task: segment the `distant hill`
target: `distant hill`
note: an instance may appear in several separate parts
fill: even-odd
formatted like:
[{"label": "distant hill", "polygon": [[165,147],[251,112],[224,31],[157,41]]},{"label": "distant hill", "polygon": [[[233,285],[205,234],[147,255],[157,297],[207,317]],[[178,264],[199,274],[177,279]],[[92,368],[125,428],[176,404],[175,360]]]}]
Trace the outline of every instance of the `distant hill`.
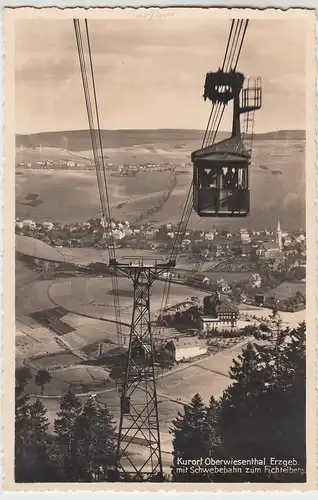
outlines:
[{"label": "distant hill", "polygon": [[[201,141],[204,133],[202,130],[162,129],[156,130],[101,130],[102,145],[106,148],[111,148],[128,147],[138,145],[156,144],[161,143],[180,141],[186,142],[196,140]],[[91,140],[89,130],[76,130],[72,131],[46,132],[26,135],[16,134],[16,147],[34,148],[41,146],[45,147],[62,148],[74,151],[82,151],[91,149]],[[306,134],[305,130],[280,130],[259,134],[255,134],[253,139],[260,140],[305,140]],[[229,132],[221,132],[217,135],[219,140],[228,137]]]}]

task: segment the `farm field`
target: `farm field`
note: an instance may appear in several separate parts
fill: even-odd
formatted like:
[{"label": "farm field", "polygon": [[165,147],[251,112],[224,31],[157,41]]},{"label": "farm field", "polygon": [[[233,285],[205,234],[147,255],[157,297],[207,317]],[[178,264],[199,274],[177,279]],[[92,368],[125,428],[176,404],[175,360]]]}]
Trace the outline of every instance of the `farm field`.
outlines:
[{"label": "farm field", "polygon": [[35,270],[30,269],[23,263],[17,259],[16,258],[15,265],[15,283],[16,289],[19,289],[19,287],[26,283],[31,282],[37,279],[38,279],[38,274]]},{"label": "farm field", "polygon": [[[101,212],[99,195],[95,171],[24,170],[20,169],[16,179],[16,217],[23,219],[29,218],[38,221],[49,221],[64,223],[78,222],[101,216]],[[108,175],[107,179],[112,215],[116,218],[126,218],[131,221],[135,220],[139,215],[153,206],[171,187],[173,180],[173,173],[166,171],[161,172],[142,172],[133,177],[116,177]],[[30,202],[26,197],[33,194],[39,195],[35,203]]]},{"label": "farm field", "polygon": [[298,291],[305,295],[306,293],[306,283],[304,282],[296,282],[298,283],[290,282],[284,282],[275,288],[271,290],[268,294],[271,295],[275,294],[278,300],[284,300],[289,298],[295,295]]},{"label": "farm field", "polygon": [[196,392],[199,392],[202,397],[207,404],[211,394],[211,381],[213,377],[213,389],[216,395],[220,394],[223,391],[224,387],[228,385],[228,378],[217,373],[212,373],[211,370],[203,368],[200,364],[196,365],[193,365],[181,371],[158,380],[157,387],[157,391],[159,395],[162,394],[170,398],[175,399],[179,398],[184,401],[190,401]]},{"label": "farm field", "polygon": [[[20,235],[15,235],[15,248],[17,252],[37,258],[41,258],[58,262],[70,262],[79,265],[87,265],[93,262],[103,262],[108,264],[109,260],[109,255],[108,250],[101,250],[93,247],[85,248],[69,248],[65,247],[61,248],[55,248],[37,239],[31,237]],[[131,257],[135,250],[129,249],[116,249],[116,257],[119,261],[124,257],[130,256]],[[138,256],[151,257],[155,258],[156,254],[154,252],[147,250],[138,250]],[[160,254],[161,258],[164,254]]]},{"label": "farm field", "polygon": [[[305,226],[305,162],[304,141],[285,140],[285,141],[255,140],[251,169],[251,215],[246,220],[245,227],[252,224],[260,229],[276,226],[279,218],[284,229],[298,229]],[[16,212],[18,217],[39,220],[47,219],[63,223],[80,221],[100,215],[99,199],[96,180],[94,171],[20,171],[16,178],[16,191],[17,195]],[[112,215],[117,218],[127,218],[132,221],[142,213],[146,214],[147,210],[157,202],[169,186],[171,174],[167,172],[143,172],[132,178],[108,176]],[[163,163],[169,161],[181,164],[190,160],[190,152],[199,147],[198,141],[180,140],[178,144],[162,145],[150,144],[145,148],[135,145],[130,145],[126,160],[120,160],[122,148],[105,151],[118,156],[118,163],[131,161],[136,164],[146,161]],[[183,206],[192,178],[191,167],[186,174],[176,171],[177,183],[167,202],[158,212],[146,217],[147,221],[157,225],[167,222],[177,223],[180,218]],[[189,220],[189,228],[209,229],[213,224],[225,226],[232,230],[242,226],[242,221],[218,221],[197,217],[194,213]],[[32,207],[24,198],[31,193],[38,193],[41,203]],[[147,160],[140,154],[147,149]],[[90,154],[86,150],[80,154]]]},{"label": "farm field", "polygon": [[[109,342],[113,345],[117,345],[117,325],[110,321],[115,320],[111,280],[107,278],[90,278],[81,277],[69,279],[49,280],[27,282],[19,287],[16,298],[16,358],[19,365],[25,360],[33,360],[38,368],[65,366],[64,355],[71,356],[66,364],[70,365],[78,363],[77,355],[81,356],[84,348],[99,342]],[[121,330],[124,335],[128,333],[131,320],[133,291],[131,282],[127,279],[119,278],[118,283],[120,292],[121,314],[121,321],[127,325],[122,325]],[[38,315],[45,317],[47,311],[53,311],[60,308],[63,312],[61,319],[66,331],[56,335],[46,327],[46,323],[39,323]],[[194,295],[193,289],[173,283],[168,304],[174,304]],[[153,313],[161,307],[164,282],[157,281],[153,286],[152,293]],[[195,295],[204,296],[203,292],[195,291]]]},{"label": "farm field", "polygon": [[[52,378],[50,382],[45,385],[44,396],[58,396],[72,386],[72,390],[77,393],[85,393],[94,390],[102,390],[106,387],[111,384],[109,377],[109,373],[105,368],[92,366],[86,366],[78,364],[74,366],[68,366],[67,368],[63,368],[51,372]],[[27,391],[31,394],[40,394],[40,388],[38,387],[32,382],[27,385]],[[33,360],[32,365],[35,370],[39,367]],[[64,361],[70,361],[64,355]],[[50,367],[49,364],[44,367]]]},{"label": "farm field", "polygon": [[[38,239],[22,235],[16,235],[15,240],[15,248],[16,252],[33,257],[43,259],[51,260],[57,262],[64,262],[65,258],[59,251],[60,250],[47,244]],[[27,267],[19,261],[18,269],[21,269],[21,266]]]},{"label": "farm field", "polygon": [[[297,327],[298,324],[306,320],[306,316],[307,312],[306,310],[301,310],[292,313],[283,311],[279,311],[279,315],[284,323],[290,327],[293,328]],[[272,309],[264,308],[260,307],[250,306],[246,304],[241,304],[239,307],[241,313],[245,313],[251,316],[256,317],[260,319],[267,318],[272,315]]]},{"label": "farm field", "polygon": [[[70,311],[79,314],[83,314],[95,318],[100,318],[114,320],[115,316],[113,306],[113,300],[111,279],[94,277],[90,278],[79,277],[53,283],[49,286],[48,293],[52,302],[56,305],[61,305]],[[133,286],[129,279],[123,278],[118,278],[118,284],[121,315],[121,322],[129,323],[131,319],[133,298]],[[195,295],[196,296],[204,297],[206,293],[187,287],[172,283],[168,300],[167,305],[173,305]],[[161,308],[164,281],[155,281],[151,291],[152,313]]]}]

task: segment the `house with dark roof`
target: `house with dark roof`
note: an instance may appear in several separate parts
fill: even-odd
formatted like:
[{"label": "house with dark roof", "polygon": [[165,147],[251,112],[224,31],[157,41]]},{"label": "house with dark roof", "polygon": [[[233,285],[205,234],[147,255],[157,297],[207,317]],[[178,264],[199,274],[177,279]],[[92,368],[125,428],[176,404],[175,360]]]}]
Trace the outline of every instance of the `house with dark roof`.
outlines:
[{"label": "house with dark roof", "polygon": [[279,255],[281,252],[279,245],[276,242],[270,241],[261,244],[256,251],[256,253],[260,258],[264,259],[268,259],[273,258]]},{"label": "house with dark roof", "polygon": [[237,329],[237,323],[239,316],[239,310],[236,306],[229,304],[221,304],[216,306],[216,315],[201,315],[199,322],[199,328],[203,334],[210,332],[217,331],[228,331]]}]

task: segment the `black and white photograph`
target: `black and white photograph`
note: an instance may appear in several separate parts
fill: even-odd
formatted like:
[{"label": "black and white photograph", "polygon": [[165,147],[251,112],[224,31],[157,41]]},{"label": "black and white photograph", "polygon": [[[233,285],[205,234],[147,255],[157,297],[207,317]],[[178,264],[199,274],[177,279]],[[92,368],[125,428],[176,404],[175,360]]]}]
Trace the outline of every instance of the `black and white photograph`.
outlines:
[{"label": "black and white photograph", "polygon": [[11,332],[5,331],[15,344],[7,358],[15,372],[9,398],[14,399],[12,477],[16,487],[40,483],[45,491],[50,483],[73,483],[67,487],[73,491],[82,483],[157,483],[178,490],[178,483],[192,483],[192,491],[201,482],[211,491],[236,484],[263,489],[269,484],[303,490],[314,484],[315,460],[309,449],[315,440],[314,425],[306,425],[316,403],[309,404],[314,391],[315,309],[315,259],[315,228],[307,224],[314,219],[313,191],[315,170],[312,109],[315,83],[313,71],[315,14],[305,10],[267,11],[156,7],[129,9],[28,9],[11,13],[12,68],[11,123],[15,144],[12,166],[12,265],[15,294]]}]

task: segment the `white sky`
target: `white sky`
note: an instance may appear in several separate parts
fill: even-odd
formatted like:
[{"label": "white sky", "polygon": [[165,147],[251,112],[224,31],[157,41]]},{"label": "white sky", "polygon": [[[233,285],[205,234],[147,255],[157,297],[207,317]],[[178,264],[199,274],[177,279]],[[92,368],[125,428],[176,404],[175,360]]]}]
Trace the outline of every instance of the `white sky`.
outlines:
[{"label": "white sky", "polygon": [[[205,75],[207,71],[217,70],[223,59],[230,26],[229,20],[198,17],[182,19],[161,18],[148,21],[141,18],[89,20],[89,25],[98,97],[101,128],[112,129],[185,128],[190,129],[205,129],[211,105],[202,98]],[[23,19],[16,23],[16,133],[29,133],[88,128],[87,119],[72,18],[67,20]],[[255,132],[283,129],[306,129],[305,104],[306,23],[302,20],[264,20],[252,19],[248,28],[238,69],[248,76],[262,76],[264,102],[262,110],[257,112]],[[219,129],[229,130],[229,120],[225,119]]]}]

